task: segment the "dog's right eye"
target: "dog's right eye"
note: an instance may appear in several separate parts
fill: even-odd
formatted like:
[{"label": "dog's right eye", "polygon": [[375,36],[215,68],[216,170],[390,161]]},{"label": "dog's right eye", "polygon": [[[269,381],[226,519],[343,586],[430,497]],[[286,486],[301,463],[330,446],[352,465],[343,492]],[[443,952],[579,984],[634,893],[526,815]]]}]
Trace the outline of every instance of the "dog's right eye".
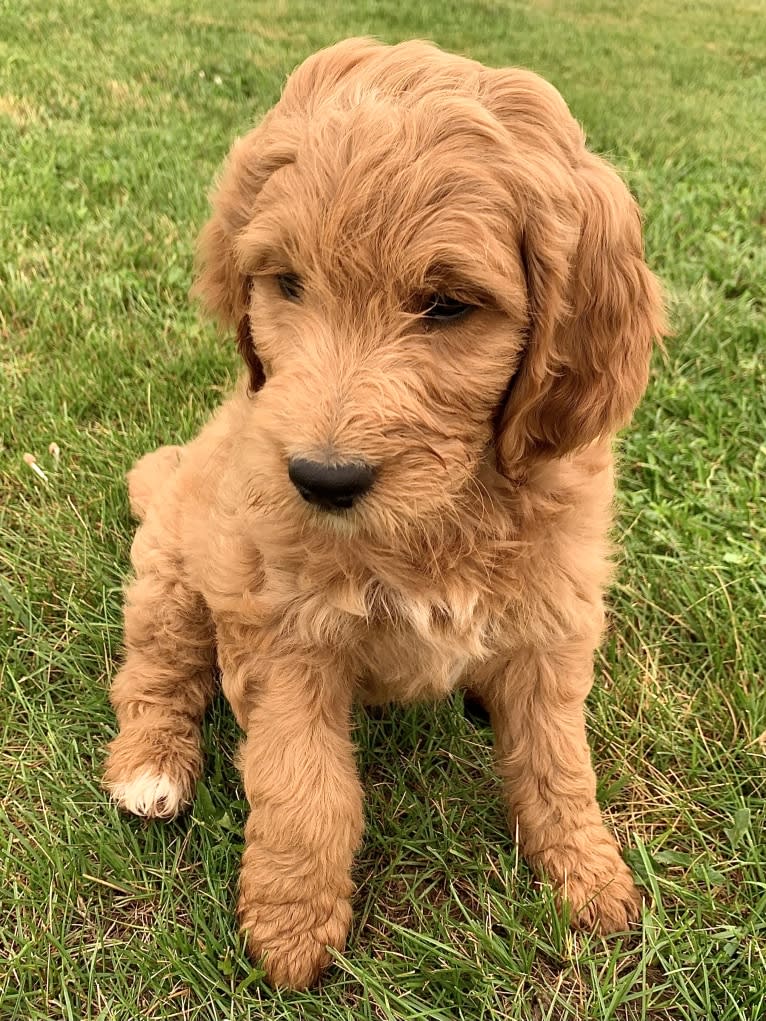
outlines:
[{"label": "dog's right eye", "polygon": [[303,293],[303,286],[299,277],[295,274],[279,274],[276,279],[282,294],[287,300],[294,302],[300,301]]},{"label": "dog's right eye", "polygon": [[422,314],[426,320],[434,322],[448,322],[457,320],[466,316],[474,310],[475,306],[448,295],[438,294],[432,294],[425,299]]}]

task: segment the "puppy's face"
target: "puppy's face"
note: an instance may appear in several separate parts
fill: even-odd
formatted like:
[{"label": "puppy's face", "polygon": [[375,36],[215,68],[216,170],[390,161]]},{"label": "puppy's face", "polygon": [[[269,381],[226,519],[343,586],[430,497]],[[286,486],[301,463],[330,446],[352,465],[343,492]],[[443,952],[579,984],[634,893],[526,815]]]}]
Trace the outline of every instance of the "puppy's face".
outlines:
[{"label": "puppy's face", "polygon": [[523,350],[527,308],[523,269],[513,237],[515,213],[509,194],[490,169],[499,162],[493,133],[454,123],[455,110],[426,100],[400,109],[372,99],[328,117],[304,135],[291,160],[271,175],[259,194],[251,220],[237,242],[237,263],[249,281],[248,327],[266,381],[252,404],[252,426],[259,459],[269,447],[268,499],[321,520],[326,512],[375,530],[447,512],[456,494],[469,484],[492,439],[494,419]]},{"label": "puppy's face", "polygon": [[495,71],[416,42],[389,47],[352,39],[313,56],[293,74],[279,103],[256,129],[234,146],[213,201],[214,213],[201,235],[198,292],[222,322],[236,326],[255,394],[243,429],[242,466],[254,502],[270,513],[318,525],[343,526],[390,537],[415,522],[437,527],[476,484],[477,469],[488,451],[501,472],[518,475],[531,458],[558,457],[611,432],[628,419],[646,383],[652,341],[662,330],[662,307],[657,284],[643,262],[640,222],[632,197],[612,169],[584,148],[582,133],[555,89],[528,71]]}]

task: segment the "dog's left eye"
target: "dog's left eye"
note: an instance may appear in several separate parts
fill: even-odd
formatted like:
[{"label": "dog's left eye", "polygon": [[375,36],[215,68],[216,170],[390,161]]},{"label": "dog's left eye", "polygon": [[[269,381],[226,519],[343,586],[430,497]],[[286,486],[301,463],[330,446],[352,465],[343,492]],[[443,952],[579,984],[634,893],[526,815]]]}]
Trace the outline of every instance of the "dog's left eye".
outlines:
[{"label": "dog's left eye", "polygon": [[301,279],[295,274],[279,274],[277,277],[277,282],[281,291],[283,296],[288,300],[294,302],[300,301],[303,293],[303,285]]},{"label": "dog's left eye", "polygon": [[464,317],[476,307],[460,300],[447,295],[433,294],[427,296],[422,303],[422,316],[431,321],[453,321]]}]

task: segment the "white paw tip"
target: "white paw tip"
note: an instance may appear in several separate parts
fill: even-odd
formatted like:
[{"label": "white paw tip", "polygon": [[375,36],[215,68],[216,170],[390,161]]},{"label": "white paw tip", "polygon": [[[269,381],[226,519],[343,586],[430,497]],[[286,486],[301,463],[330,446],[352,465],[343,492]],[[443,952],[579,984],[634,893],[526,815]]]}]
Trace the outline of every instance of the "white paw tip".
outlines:
[{"label": "white paw tip", "polygon": [[149,818],[174,818],[189,800],[185,788],[165,773],[156,774],[145,770],[127,782],[111,784],[111,796],[118,806],[138,816]]}]

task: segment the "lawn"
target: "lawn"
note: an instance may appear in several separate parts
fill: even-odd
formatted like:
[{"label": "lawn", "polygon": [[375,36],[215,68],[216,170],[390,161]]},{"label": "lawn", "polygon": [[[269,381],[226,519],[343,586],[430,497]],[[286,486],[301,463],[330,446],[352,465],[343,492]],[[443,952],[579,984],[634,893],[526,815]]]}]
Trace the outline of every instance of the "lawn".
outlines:
[{"label": "lawn", "polygon": [[[766,18],[761,0],[539,0],[531,2],[244,0],[0,0],[0,663],[0,1020],[271,1019],[683,1019],[753,1021],[766,1015],[766,691],[762,672],[766,635],[766,310]],[[194,236],[206,213],[206,191],[231,140],[275,101],[287,71],[311,51],[346,35],[366,33],[391,41],[422,36],[491,64],[525,64],[549,78],[564,94],[595,147],[621,166],[645,210],[648,259],[666,283],[675,335],[656,357],[648,395],[623,442],[619,528],[624,550],[589,715],[602,804],[650,900],[640,931],[608,941],[564,931],[506,832],[486,726],[466,718],[459,703],[359,716],[356,737],[367,796],[367,836],[356,867],[355,923],[349,945],[318,992],[272,993],[243,955],[232,918],[244,807],[233,761],[237,727],[221,701],[206,726],[207,774],[190,814],[166,826],[119,816],[98,786],[105,745],[115,730],[106,692],[121,643],[121,594],[132,530],[122,475],[137,455],[162,442],[182,442],[197,430],[238,372],[235,354],[188,301]],[[45,481],[22,458],[34,453]]]}]

